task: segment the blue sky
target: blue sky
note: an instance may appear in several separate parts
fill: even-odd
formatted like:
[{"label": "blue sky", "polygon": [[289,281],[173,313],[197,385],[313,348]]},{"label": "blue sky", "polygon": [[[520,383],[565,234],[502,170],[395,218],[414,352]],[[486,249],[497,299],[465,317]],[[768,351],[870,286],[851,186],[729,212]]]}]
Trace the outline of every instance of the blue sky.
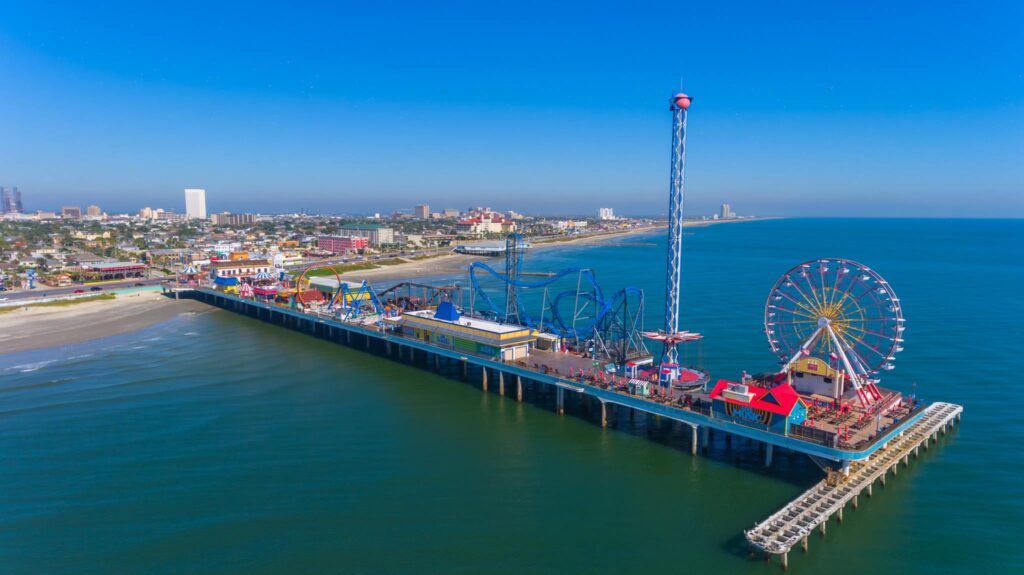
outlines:
[{"label": "blue sky", "polygon": [[3,2],[0,10],[0,185],[18,185],[30,210],[97,203],[109,211],[134,210],[145,205],[183,210],[183,187],[206,187],[210,211],[389,211],[425,201],[435,208],[481,205],[539,213],[590,213],[604,205],[626,214],[666,213],[670,130],[666,99],[682,84],[695,99],[688,123],[687,212],[708,214],[727,201],[740,213],[823,216],[1024,216],[1024,5],[1018,2],[961,4],[877,2],[675,3],[306,3],[292,9],[283,3]]}]

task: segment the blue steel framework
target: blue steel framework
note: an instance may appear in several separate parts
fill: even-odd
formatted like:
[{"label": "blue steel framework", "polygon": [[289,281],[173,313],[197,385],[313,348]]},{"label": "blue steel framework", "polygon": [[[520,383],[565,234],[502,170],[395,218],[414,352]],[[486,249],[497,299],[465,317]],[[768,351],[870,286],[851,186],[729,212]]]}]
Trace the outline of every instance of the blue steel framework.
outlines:
[{"label": "blue steel framework", "polygon": [[[691,99],[684,94],[678,94],[671,99],[670,108],[673,115],[668,234],[667,278],[666,291],[665,332],[670,335],[679,333],[679,307],[680,303],[684,189],[685,147],[687,112]],[[678,343],[670,339],[666,339],[663,363],[678,364]]]}]

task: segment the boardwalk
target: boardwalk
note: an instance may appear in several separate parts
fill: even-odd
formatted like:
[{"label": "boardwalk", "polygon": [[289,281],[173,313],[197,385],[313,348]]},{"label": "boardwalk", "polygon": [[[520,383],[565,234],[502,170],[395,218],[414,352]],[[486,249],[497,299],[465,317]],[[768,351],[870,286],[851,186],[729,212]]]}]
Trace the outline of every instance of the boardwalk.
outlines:
[{"label": "boardwalk", "polygon": [[857,462],[851,465],[849,476],[834,486],[827,479],[820,482],[785,507],[745,533],[751,545],[768,553],[782,555],[783,567],[787,566],[789,550],[800,542],[806,552],[808,542],[807,537],[817,528],[824,533],[829,519],[835,514],[841,522],[844,506],[851,501],[856,509],[858,496],[864,491],[871,495],[873,483],[880,479],[883,485],[889,472],[897,474],[901,458],[906,466],[909,462],[911,451],[916,455],[921,447],[928,448],[928,444],[961,417],[962,406],[939,402],[929,406],[924,415],[911,426],[864,462]]}]

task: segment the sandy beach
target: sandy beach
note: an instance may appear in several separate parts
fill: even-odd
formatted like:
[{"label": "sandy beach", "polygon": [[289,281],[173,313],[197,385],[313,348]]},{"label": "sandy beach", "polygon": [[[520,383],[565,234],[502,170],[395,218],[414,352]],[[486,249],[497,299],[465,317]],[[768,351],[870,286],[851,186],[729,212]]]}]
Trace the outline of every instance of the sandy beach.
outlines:
[{"label": "sandy beach", "polygon": [[[404,263],[386,266],[376,269],[355,271],[340,275],[343,282],[358,283],[364,280],[369,281],[389,281],[455,274],[466,271],[471,263],[478,261],[498,260],[502,258],[451,254],[423,260],[414,260]],[[531,251],[544,250],[572,246],[597,245],[613,239],[649,233],[665,226],[650,226],[632,230],[591,235],[570,239],[554,241],[542,241],[532,243]]]},{"label": "sandy beach", "polygon": [[[358,284],[364,280],[371,282],[406,280],[433,276],[452,275],[467,271],[470,264],[477,261],[497,261],[502,258],[496,258],[451,254],[423,260],[412,260],[405,263],[390,265],[370,270],[362,270],[350,272],[340,275],[343,282]],[[564,239],[533,241],[530,250],[535,251],[574,246],[598,245],[614,239],[647,234],[665,229],[666,225],[655,225],[618,232],[600,233],[569,239]],[[748,218],[744,219],[692,221],[684,221],[684,227],[701,227],[715,225],[767,220],[776,218]]]},{"label": "sandy beach", "polygon": [[0,314],[0,354],[13,353],[41,348],[61,346],[130,332],[171,319],[184,312],[208,312],[215,308],[190,300],[177,301],[165,297],[157,292],[147,291],[133,294],[118,295],[114,300],[91,301],[67,306],[41,307],[28,307]]}]

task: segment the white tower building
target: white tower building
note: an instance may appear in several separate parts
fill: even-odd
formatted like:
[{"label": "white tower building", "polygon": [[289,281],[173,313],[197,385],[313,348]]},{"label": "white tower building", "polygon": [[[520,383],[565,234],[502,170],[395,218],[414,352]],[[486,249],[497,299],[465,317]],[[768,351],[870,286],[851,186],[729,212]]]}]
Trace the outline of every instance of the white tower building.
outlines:
[{"label": "white tower building", "polygon": [[207,215],[205,193],[205,189],[184,189],[186,214],[189,219],[206,219]]}]

